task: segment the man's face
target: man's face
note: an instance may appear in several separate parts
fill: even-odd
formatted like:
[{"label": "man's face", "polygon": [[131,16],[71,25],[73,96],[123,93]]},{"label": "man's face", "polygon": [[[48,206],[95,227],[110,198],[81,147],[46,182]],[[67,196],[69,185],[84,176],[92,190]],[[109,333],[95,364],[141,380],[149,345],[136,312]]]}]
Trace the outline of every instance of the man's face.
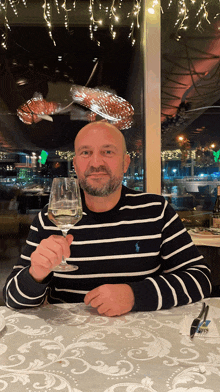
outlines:
[{"label": "man's face", "polygon": [[125,152],[125,147],[122,135],[115,128],[108,125],[97,123],[99,124],[91,124],[83,129],[77,136],[75,143],[75,150],[74,165],[81,188],[89,195],[102,197],[110,195],[120,187],[122,182],[124,173],[126,172],[130,161],[128,156]]}]

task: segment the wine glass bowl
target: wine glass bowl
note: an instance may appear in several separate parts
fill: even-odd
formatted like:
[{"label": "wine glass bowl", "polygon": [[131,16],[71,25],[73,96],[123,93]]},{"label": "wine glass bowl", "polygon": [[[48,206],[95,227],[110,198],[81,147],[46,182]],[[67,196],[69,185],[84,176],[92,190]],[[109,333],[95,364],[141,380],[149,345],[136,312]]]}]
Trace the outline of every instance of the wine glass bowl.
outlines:
[{"label": "wine glass bowl", "polygon": [[[78,183],[78,180],[72,177],[60,177],[53,179],[48,208],[48,218],[61,230],[64,237],[66,237],[67,233],[82,218],[82,205],[80,191]],[[78,266],[73,265],[67,263],[65,258],[63,257],[61,263],[57,266],[53,268],[54,271],[58,271],[62,272],[69,271],[73,271],[78,269]]]}]

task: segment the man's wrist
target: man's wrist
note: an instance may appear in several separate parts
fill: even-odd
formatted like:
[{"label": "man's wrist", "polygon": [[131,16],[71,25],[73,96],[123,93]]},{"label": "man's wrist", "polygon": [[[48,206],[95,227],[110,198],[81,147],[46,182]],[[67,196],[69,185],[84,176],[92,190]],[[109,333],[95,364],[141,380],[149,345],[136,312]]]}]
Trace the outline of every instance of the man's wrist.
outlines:
[{"label": "man's wrist", "polygon": [[42,278],[39,278],[37,277],[33,266],[30,266],[29,271],[30,276],[38,283],[42,283],[47,277],[48,275]]}]

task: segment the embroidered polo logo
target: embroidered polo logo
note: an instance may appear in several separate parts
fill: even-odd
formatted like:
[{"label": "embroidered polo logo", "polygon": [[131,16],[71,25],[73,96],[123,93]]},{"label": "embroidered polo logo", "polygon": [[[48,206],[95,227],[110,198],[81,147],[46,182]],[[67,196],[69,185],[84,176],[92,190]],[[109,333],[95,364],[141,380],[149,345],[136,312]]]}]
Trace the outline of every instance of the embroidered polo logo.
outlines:
[{"label": "embroidered polo logo", "polygon": [[135,245],[135,249],[137,253],[138,253],[140,249],[139,244],[138,246],[139,240]]}]

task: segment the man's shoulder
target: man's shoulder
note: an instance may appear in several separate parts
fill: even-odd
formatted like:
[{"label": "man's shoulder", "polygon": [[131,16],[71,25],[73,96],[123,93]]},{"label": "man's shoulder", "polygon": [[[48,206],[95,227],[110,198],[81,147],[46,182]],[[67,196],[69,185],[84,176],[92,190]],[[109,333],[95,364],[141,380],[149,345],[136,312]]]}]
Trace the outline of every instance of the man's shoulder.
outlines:
[{"label": "man's shoulder", "polygon": [[165,200],[163,196],[162,195],[150,193],[142,191],[138,191],[133,189],[128,188],[124,186],[123,185],[122,192],[122,193],[125,199],[127,200],[131,199],[136,200],[137,203],[148,203],[155,202],[159,203],[164,204]]}]

